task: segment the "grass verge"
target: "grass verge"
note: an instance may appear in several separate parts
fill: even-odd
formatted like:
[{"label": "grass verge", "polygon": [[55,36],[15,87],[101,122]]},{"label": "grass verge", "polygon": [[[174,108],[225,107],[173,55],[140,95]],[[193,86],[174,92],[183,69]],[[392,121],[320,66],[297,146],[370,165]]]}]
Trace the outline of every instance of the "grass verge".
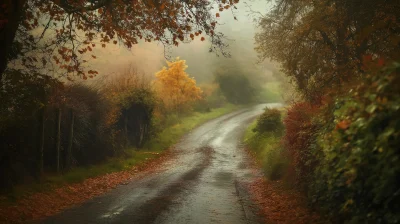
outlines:
[{"label": "grass verge", "polygon": [[[256,176],[247,186],[252,199],[259,209],[259,213],[264,219],[264,223],[294,223],[299,224],[316,223],[314,224],[322,223],[320,216],[308,206],[306,196],[295,187],[291,182],[292,168],[289,168],[289,160],[283,147],[281,141],[282,134],[278,125],[278,130],[267,132],[259,133],[260,128],[254,131],[257,124],[265,125],[272,128],[274,124],[265,114],[272,114],[266,112],[259,118],[260,124],[257,120],[251,123],[247,129],[244,136],[244,142],[247,146],[247,150],[251,155],[252,160],[257,170],[261,167],[265,176]],[[281,115],[285,113],[280,109]]]},{"label": "grass verge", "polygon": [[165,149],[170,147],[175,144],[180,140],[182,136],[199,125],[207,121],[238,109],[241,107],[236,105],[230,104],[226,104],[226,106],[220,108],[214,109],[209,112],[204,113],[200,112],[195,112],[190,115],[179,120],[179,122],[166,128],[162,130],[158,137],[148,142],[145,147],[146,148],[152,151],[160,149]]},{"label": "grass verge", "polygon": [[258,164],[261,166],[264,173],[266,177],[270,180],[276,180],[281,179],[284,175],[288,166],[289,162],[287,158],[283,156],[283,148],[280,141],[281,136],[270,133],[259,133],[253,129],[257,126],[257,120],[253,121],[246,130],[244,137],[244,142],[256,159]]}]

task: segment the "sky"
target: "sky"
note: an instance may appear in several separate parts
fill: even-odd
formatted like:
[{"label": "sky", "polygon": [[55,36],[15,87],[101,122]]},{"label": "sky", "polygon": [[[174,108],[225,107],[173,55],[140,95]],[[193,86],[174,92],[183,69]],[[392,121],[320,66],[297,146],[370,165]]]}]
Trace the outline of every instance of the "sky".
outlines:
[{"label": "sky", "polygon": [[[258,11],[264,14],[269,10],[268,0],[243,0],[236,5],[237,9],[234,16],[230,10],[221,12],[221,17],[218,18],[218,22],[222,24],[217,27],[219,31],[223,33],[230,39],[228,51],[230,51],[232,58],[217,57],[215,53],[209,53],[210,42],[206,41],[202,42],[199,38],[189,43],[179,45],[179,47],[171,47],[169,54],[172,58],[178,57],[185,60],[188,66],[187,73],[196,79],[198,83],[210,81],[213,77],[213,73],[218,64],[223,63],[227,64],[232,63],[236,63],[241,66],[257,70],[261,73],[270,76],[272,70],[277,68],[270,62],[265,62],[261,64],[257,64],[257,55],[254,49],[254,37],[256,30],[256,25],[253,20],[254,14],[250,15],[249,6],[254,11]],[[126,70],[129,66],[133,66],[141,73],[152,76],[164,66],[166,65],[165,61],[163,45],[155,42],[147,43],[143,42],[133,46],[131,51],[122,46],[114,45],[109,45],[105,48],[98,48],[96,53],[97,59],[92,61],[91,64],[103,76],[108,76],[121,71]],[[237,20],[233,19],[235,15]]]}]

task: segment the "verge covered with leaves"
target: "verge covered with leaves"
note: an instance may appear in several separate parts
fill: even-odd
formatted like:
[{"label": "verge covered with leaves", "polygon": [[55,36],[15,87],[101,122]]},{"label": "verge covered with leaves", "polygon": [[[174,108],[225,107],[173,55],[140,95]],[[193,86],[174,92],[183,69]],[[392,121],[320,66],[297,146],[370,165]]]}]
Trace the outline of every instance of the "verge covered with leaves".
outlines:
[{"label": "verge covered with leaves", "polygon": [[[306,196],[296,189],[290,187],[286,180],[285,176],[287,176],[289,160],[284,153],[284,149],[281,144],[280,137],[281,130],[273,134],[271,129],[266,132],[254,127],[262,125],[263,117],[276,118],[276,110],[268,111],[268,108],[265,113],[256,121],[249,126],[245,134],[245,141],[247,148],[247,152],[252,159],[254,170],[259,170],[262,166],[263,176],[255,178],[248,186],[250,194],[260,210],[261,214],[264,218],[265,223],[274,224],[280,223],[284,224],[300,223],[298,224],[313,223],[321,223],[319,216],[310,209],[307,204],[307,200]],[[279,130],[283,124],[280,118],[273,123],[281,123],[276,126]],[[272,113],[272,117],[267,115]]]}]

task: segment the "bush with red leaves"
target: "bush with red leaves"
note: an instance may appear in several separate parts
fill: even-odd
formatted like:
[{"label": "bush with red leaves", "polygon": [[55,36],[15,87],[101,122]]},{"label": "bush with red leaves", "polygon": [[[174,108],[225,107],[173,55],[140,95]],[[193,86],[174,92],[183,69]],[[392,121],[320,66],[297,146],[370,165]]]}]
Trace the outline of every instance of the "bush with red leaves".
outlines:
[{"label": "bush with red leaves", "polygon": [[317,125],[312,122],[313,117],[317,116],[319,110],[318,106],[307,102],[302,102],[292,105],[288,110],[287,115],[284,120],[285,130],[285,134],[283,137],[283,143],[289,154],[291,161],[291,170],[295,171],[290,174],[298,186],[299,183],[302,187],[306,187],[306,183],[309,178],[308,178],[311,173],[314,162],[311,155],[310,145],[314,143],[315,136],[317,129]]}]

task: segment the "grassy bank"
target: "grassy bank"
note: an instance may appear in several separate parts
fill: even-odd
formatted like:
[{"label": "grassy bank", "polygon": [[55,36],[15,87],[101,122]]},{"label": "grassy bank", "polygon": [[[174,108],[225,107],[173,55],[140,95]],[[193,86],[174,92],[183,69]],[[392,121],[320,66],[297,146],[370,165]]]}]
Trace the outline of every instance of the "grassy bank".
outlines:
[{"label": "grassy bank", "polygon": [[175,144],[180,140],[182,136],[194,128],[203,123],[207,121],[238,109],[241,107],[236,105],[230,104],[226,104],[226,106],[216,109],[211,110],[211,112],[202,113],[198,112],[194,112],[189,116],[179,119],[179,122],[175,124],[168,127],[161,132],[158,137],[150,141],[146,144],[146,148],[152,151],[163,150],[170,147]]},{"label": "grassy bank", "polygon": [[283,109],[275,110],[278,116],[272,119],[271,113],[267,112],[267,111],[256,120],[251,123],[247,128],[244,137],[244,142],[249,150],[252,152],[258,163],[263,170],[266,177],[271,180],[276,180],[282,178],[285,172],[289,162],[287,158],[283,154],[284,149],[281,143],[282,131],[281,127],[283,127],[281,121],[283,113]]},{"label": "grassy bank", "polygon": [[280,141],[280,137],[273,134],[267,133],[261,134],[252,130],[256,127],[257,121],[253,121],[247,129],[245,133],[244,141],[247,147],[253,154],[257,160],[257,162],[262,168],[266,177],[271,180],[275,180],[281,178],[288,163],[287,159],[283,157],[282,152],[282,147]]},{"label": "grassy bank", "polygon": [[258,206],[260,212],[259,214],[264,218],[264,222],[273,224],[280,223],[296,223],[300,224],[313,223],[321,223],[321,219],[307,204],[304,196],[291,182],[289,169],[289,160],[282,145],[281,140],[283,132],[282,116],[283,110],[267,110],[255,121],[248,127],[245,133],[244,141],[252,156],[257,165],[261,168],[264,173],[264,177],[255,177],[248,186],[249,191],[253,200]]},{"label": "grassy bank", "polygon": [[141,165],[147,161],[160,157],[165,150],[171,147],[179,141],[183,135],[184,135],[194,128],[207,121],[236,110],[241,107],[230,104],[226,104],[224,107],[218,108],[206,113],[195,112],[182,118],[180,118],[178,122],[162,130],[157,137],[149,141],[143,149],[137,150],[134,148],[124,150],[123,156],[116,157],[108,159],[106,162],[92,166],[75,168],[61,175],[54,175],[50,174],[46,175],[40,183],[35,183],[24,185],[16,186],[9,196],[8,198],[14,200],[31,193],[44,191],[67,184],[83,182],[86,179],[95,177],[118,171],[128,170],[135,166]]}]

